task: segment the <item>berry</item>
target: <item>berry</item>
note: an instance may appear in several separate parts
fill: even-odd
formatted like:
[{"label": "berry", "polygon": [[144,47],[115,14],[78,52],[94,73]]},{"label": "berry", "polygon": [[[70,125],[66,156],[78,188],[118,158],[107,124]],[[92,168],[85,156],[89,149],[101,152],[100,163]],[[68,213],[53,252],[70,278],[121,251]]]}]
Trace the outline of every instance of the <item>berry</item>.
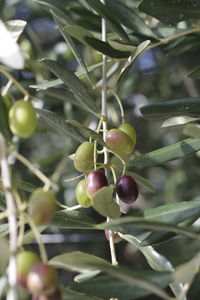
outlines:
[{"label": "berry", "polygon": [[27,279],[27,286],[29,291],[34,294],[38,295],[47,294],[51,294],[55,292],[57,288],[58,282],[58,275],[56,270],[51,266],[47,264],[43,263],[39,263],[35,265],[34,265],[28,274]]},{"label": "berry", "polygon": [[85,142],[81,144],[76,151],[74,159],[74,166],[78,171],[82,172],[87,171],[93,168],[94,162],[94,144],[91,142]]},{"label": "berry", "polygon": [[36,112],[34,108],[31,103],[23,100],[18,100],[20,101],[15,102],[11,108],[9,112],[9,124],[10,128],[13,133],[14,134],[22,138],[27,138],[31,136],[35,131],[37,123]]},{"label": "berry", "polygon": [[46,295],[45,294],[41,295],[37,295],[33,294],[31,300],[61,300],[62,298],[61,291],[58,289],[56,289],[53,293]]},{"label": "berry", "polygon": [[78,202],[81,206],[86,208],[91,206],[92,204],[91,199],[88,197],[86,189],[86,179],[81,180],[77,185],[76,188],[76,197]]},{"label": "berry", "polygon": [[[120,242],[121,240],[122,242],[122,239],[118,234],[117,232],[113,232],[113,242],[116,244]],[[105,235],[107,240],[109,240],[109,230],[105,230]]]},{"label": "berry", "polygon": [[131,137],[133,144],[133,148],[135,147],[136,141],[136,133],[134,128],[128,123],[124,123],[120,125],[119,130],[120,130],[124,132]]},{"label": "berry", "polygon": [[90,198],[100,189],[105,186],[108,186],[108,181],[106,176],[101,171],[97,170],[96,171],[90,172],[88,176],[87,175],[86,184],[87,193]]},{"label": "berry", "polygon": [[29,200],[28,207],[28,212],[30,216],[37,225],[46,225],[50,224],[54,216],[56,207],[56,199],[52,193],[48,191],[44,191],[44,190],[39,188],[34,191],[31,196]]},{"label": "berry", "polygon": [[26,282],[28,273],[34,265],[40,262],[40,258],[34,253],[30,251],[25,251],[18,253],[16,258],[17,268],[17,281],[19,285],[25,288],[27,287],[27,283]]},{"label": "berry", "polygon": [[138,196],[138,189],[137,185],[135,181],[131,176],[125,175],[123,176],[122,176],[117,180],[116,187],[116,191],[121,201],[122,201],[129,204],[135,202]]},{"label": "berry", "polygon": [[133,142],[131,137],[124,132],[118,129],[110,129],[106,135],[105,139],[106,143],[112,151],[121,156],[125,156],[131,154],[133,150],[134,147]]}]

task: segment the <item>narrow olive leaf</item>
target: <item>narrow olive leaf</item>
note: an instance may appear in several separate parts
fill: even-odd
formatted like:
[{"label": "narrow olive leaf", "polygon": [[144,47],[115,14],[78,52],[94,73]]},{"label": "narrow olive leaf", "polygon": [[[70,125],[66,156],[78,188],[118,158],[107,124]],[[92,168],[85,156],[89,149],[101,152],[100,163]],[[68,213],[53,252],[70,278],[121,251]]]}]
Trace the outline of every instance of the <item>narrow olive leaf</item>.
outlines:
[{"label": "narrow olive leaf", "polygon": [[150,0],[152,1],[147,0],[143,0],[141,4],[139,6],[139,10],[160,20],[164,23],[168,24],[169,25],[173,25],[181,21],[186,20],[192,18],[199,19],[200,15],[200,2],[197,0],[182,0],[181,4],[179,0]]},{"label": "narrow olive leaf", "polygon": [[129,38],[127,34],[121,25],[113,12],[105,5],[100,2],[102,1],[96,0],[85,0],[99,15],[110,23],[114,31],[116,31],[123,40],[129,41]]},{"label": "narrow olive leaf", "polygon": [[200,139],[196,138],[197,139],[189,138],[176,143],[156,150],[145,154],[138,157],[128,162],[127,161],[127,165],[132,166],[153,166],[165,163],[166,162],[178,159],[194,153],[200,150]]},{"label": "narrow olive leaf", "polygon": [[94,209],[102,215],[106,217],[112,218],[116,218],[120,217],[121,213],[119,205],[113,200],[113,189],[110,187],[103,187],[94,194],[92,198],[93,205]]},{"label": "narrow olive leaf", "polygon": [[0,237],[1,252],[0,261],[0,275],[3,275],[5,273],[9,259],[9,247],[8,240],[4,237]]},{"label": "narrow olive leaf", "polygon": [[41,61],[46,67],[47,65],[48,69],[64,82],[66,86],[68,86],[75,96],[77,100],[84,108],[92,113],[97,116],[98,116],[98,111],[93,99],[92,98],[88,92],[86,87],[74,73],[68,69],[63,65],[55,61],[51,60],[44,59]]},{"label": "narrow olive leaf", "polygon": [[[31,229],[27,231],[26,231],[23,237],[22,243],[23,245],[28,244],[32,241],[35,240],[35,235]],[[39,233],[41,233],[48,227],[46,226],[37,226],[37,229]]]},{"label": "narrow olive leaf", "polygon": [[66,6],[64,2],[59,0],[60,1],[48,0],[34,0],[34,1],[45,9],[49,11],[52,9],[55,13],[56,12],[60,19],[62,19],[65,23],[66,21],[66,26],[69,23],[71,23],[71,21],[68,14],[66,13],[65,12],[65,8]]},{"label": "narrow olive leaf", "polygon": [[128,58],[131,54],[131,52],[127,51],[122,51],[115,49],[106,42],[100,40],[92,37],[86,36],[85,35],[84,39],[86,43],[96,50],[110,57],[118,59]]},{"label": "narrow olive leaf", "polygon": [[184,126],[183,130],[183,134],[194,138],[200,138],[200,125],[198,124],[186,124],[188,125]]},{"label": "narrow olive leaf", "polygon": [[81,300],[79,299],[84,300],[103,300],[103,299],[98,297],[75,291],[68,288],[61,288],[62,296],[62,300]]},{"label": "narrow olive leaf", "polygon": [[5,210],[6,208],[6,202],[4,193],[1,192],[1,189],[0,191],[0,209]]},{"label": "narrow olive leaf", "polygon": [[199,121],[200,119],[200,118],[195,118],[187,116],[177,116],[179,117],[175,117],[169,118],[163,122],[162,126],[163,128],[166,127],[170,127],[175,126],[182,125],[192,122]]},{"label": "narrow olive leaf", "polygon": [[186,98],[184,99],[179,99],[162,102],[160,102],[142,107],[141,109],[141,113],[143,114],[145,118],[155,120],[164,120],[171,117],[180,116],[184,116],[199,117],[200,109],[200,98]]},{"label": "narrow olive leaf", "polygon": [[193,78],[200,79],[200,66],[198,66],[196,67],[189,72],[186,76],[189,77]]},{"label": "narrow olive leaf", "polygon": [[145,23],[141,17],[139,16],[137,12],[129,7],[128,7],[123,3],[116,0],[106,0],[106,4],[111,11],[115,13],[115,15],[120,22],[127,27],[133,30],[134,32],[139,33],[148,37],[156,38],[155,34],[152,31]]},{"label": "narrow olive leaf", "polygon": [[91,271],[87,273],[80,274],[74,277],[74,281],[79,283],[82,282],[86,281],[92,278],[93,278],[98,275],[101,271],[97,270],[93,271]]},{"label": "narrow olive leaf", "polygon": [[61,228],[88,229],[94,229],[96,223],[89,217],[85,214],[81,212],[77,211],[69,211],[65,210],[67,211],[62,211],[56,212],[55,216],[53,220],[53,224],[51,225]]},{"label": "narrow olive leaf", "polygon": [[61,132],[69,135],[75,139],[80,142],[84,142],[85,140],[84,136],[72,125],[66,122],[65,119],[62,118],[56,114],[50,111],[42,109],[37,109],[37,111],[40,117],[54,128],[60,131]]},{"label": "narrow olive leaf", "polygon": [[89,31],[83,27],[82,26],[74,25],[68,25],[63,28],[64,32],[68,34],[79,41],[80,42],[86,45],[87,45],[87,44],[84,39],[85,36],[92,37],[94,37],[94,35]]},{"label": "narrow olive leaf", "polygon": [[75,98],[71,91],[65,89],[57,88],[50,88],[46,90],[45,89],[44,94],[52,97],[57,100],[61,100],[72,104],[79,107],[79,108],[83,109],[85,108],[81,107]]},{"label": "narrow olive leaf", "polygon": [[75,120],[67,120],[66,122],[71,125],[74,126],[74,127],[79,129],[80,133],[81,133],[86,137],[90,137],[97,141],[100,144],[105,147],[107,147],[107,146],[102,137],[102,136],[93,130],[82,125],[82,124]]},{"label": "narrow olive leaf", "polygon": [[155,188],[149,180],[142,176],[141,176],[138,174],[134,172],[127,171],[126,173],[134,178],[136,182],[144,188],[152,193],[155,193]]},{"label": "narrow olive leaf", "polygon": [[17,188],[22,190],[25,191],[32,193],[37,187],[38,186],[36,186],[31,183],[24,181],[21,180],[17,182]]},{"label": "narrow olive leaf", "polygon": [[[168,299],[169,297],[166,292],[156,285],[150,281],[145,278],[147,277],[143,274],[139,274],[128,269],[123,267],[117,266],[117,267],[112,265],[106,261],[96,256],[81,252],[77,251],[77,252],[66,253],[55,257],[50,260],[50,264],[55,266],[59,268],[63,268],[69,270],[77,272],[82,272],[82,273],[95,270],[99,270],[108,273],[114,277],[126,282],[129,285],[136,285],[141,288],[153,293],[157,295],[163,299]],[[172,278],[171,273],[165,273],[164,276],[168,276],[169,283]],[[159,272],[160,276],[163,275]],[[149,272],[144,272],[147,273]]]},{"label": "narrow olive leaf", "polygon": [[86,66],[83,59],[82,58],[80,52],[76,46],[73,40],[69,34],[64,30],[64,24],[61,23],[60,20],[55,11],[51,10],[51,12],[52,16],[58,27],[64,39],[68,45],[70,49],[74,55],[78,63],[85,69],[87,76],[87,77],[93,86],[93,83]]},{"label": "narrow olive leaf", "polygon": [[187,283],[187,284],[192,282],[195,276],[195,275],[199,273],[200,265],[200,252],[198,252],[191,260],[187,262],[176,267],[175,271],[173,275],[174,278],[185,284]]},{"label": "narrow olive leaf", "polygon": [[[151,268],[157,271],[169,271],[174,272],[174,268],[170,262],[165,257],[161,255],[151,246],[142,247],[140,246],[141,242],[141,240],[133,236],[129,235],[121,235],[121,237],[130,243],[134,245],[134,247],[138,248],[138,250],[142,252],[142,253],[145,257]],[[171,288],[173,292],[176,297],[180,296],[181,293],[183,289],[183,285],[177,281],[173,281],[170,285]],[[180,297],[182,298],[178,298],[181,300],[186,300],[185,296]]]},{"label": "narrow olive leaf", "polygon": [[10,140],[11,142],[12,136],[11,132],[9,128],[8,116],[8,112],[2,98],[0,96],[0,130],[1,132],[9,142]]}]

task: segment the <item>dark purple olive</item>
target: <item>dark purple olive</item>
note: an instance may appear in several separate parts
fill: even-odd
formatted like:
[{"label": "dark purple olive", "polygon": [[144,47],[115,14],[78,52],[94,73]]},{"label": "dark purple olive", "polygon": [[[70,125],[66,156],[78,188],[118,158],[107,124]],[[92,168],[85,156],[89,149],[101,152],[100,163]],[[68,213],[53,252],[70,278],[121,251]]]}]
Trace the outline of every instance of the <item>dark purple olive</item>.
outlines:
[{"label": "dark purple olive", "polygon": [[106,176],[101,171],[97,170],[96,171],[90,172],[88,176],[87,175],[86,184],[86,188],[88,196],[91,198],[93,195],[95,193],[101,188],[105,186],[108,186],[108,181]]},{"label": "dark purple olive", "polygon": [[121,176],[117,181],[116,186],[116,190],[118,197],[119,195],[120,200],[124,202],[129,204],[135,202],[138,196],[138,189],[137,185],[135,181],[131,176],[125,175],[123,176]]}]

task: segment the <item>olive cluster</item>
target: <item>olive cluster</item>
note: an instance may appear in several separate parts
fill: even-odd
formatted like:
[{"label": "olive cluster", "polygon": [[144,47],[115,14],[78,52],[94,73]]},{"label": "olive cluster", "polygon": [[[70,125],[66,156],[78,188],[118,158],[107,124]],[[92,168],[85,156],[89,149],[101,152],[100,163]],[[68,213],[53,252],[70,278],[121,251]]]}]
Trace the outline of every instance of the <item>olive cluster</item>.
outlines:
[{"label": "olive cluster", "polygon": [[29,291],[32,295],[32,300],[54,300],[52,299],[61,300],[61,293],[59,289],[58,282],[58,274],[56,269],[50,265],[46,263],[41,262],[40,258],[34,253],[30,251],[24,251],[17,254],[17,279],[18,285]]}]

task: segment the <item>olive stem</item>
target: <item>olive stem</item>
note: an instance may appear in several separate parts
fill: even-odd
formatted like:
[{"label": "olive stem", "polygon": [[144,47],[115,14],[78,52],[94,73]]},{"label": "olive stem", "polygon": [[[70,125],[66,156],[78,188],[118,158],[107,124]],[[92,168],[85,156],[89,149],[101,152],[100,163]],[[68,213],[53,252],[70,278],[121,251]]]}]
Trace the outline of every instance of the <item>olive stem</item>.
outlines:
[{"label": "olive stem", "polygon": [[8,278],[9,290],[7,294],[7,300],[17,300],[17,291],[16,287],[17,283],[16,261],[17,245],[17,212],[15,200],[12,191],[11,192],[12,186],[10,172],[7,157],[7,150],[5,140],[3,136],[0,131],[0,155],[1,175],[2,179],[3,187],[5,191],[5,195],[7,207],[8,220],[9,226],[9,242],[10,240],[9,247],[10,253],[8,271]]},{"label": "olive stem", "polygon": [[124,110],[120,99],[118,95],[112,90],[109,91],[113,94],[113,95],[117,101],[118,104],[120,109],[121,115],[122,123],[125,123],[125,119]]},{"label": "olive stem", "polygon": [[82,207],[81,205],[77,205],[69,207],[60,203],[58,200],[57,202],[56,202],[59,207],[60,205],[60,207],[65,209],[66,211],[70,211],[78,209]]},{"label": "olive stem", "polygon": [[[104,118],[102,123],[103,131],[103,139],[105,140],[106,135],[107,131],[107,56],[103,54],[102,59],[103,64],[102,67],[102,79],[101,100],[101,113],[103,117]],[[115,248],[112,231],[109,231],[109,241],[111,256],[111,260],[113,265],[117,265],[118,263],[117,262]],[[103,17],[102,20],[102,41],[106,42],[107,38],[107,26],[106,21]],[[109,161],[109,153],[106,147],[104,147],[104,164],[107,165]],[[109,173],[108,169],[105,169],[105,173],[109,182]],[[101,0],[102,4],[105,4],[105,0]],[[107,217],[107,221],[111,220]]]}]

